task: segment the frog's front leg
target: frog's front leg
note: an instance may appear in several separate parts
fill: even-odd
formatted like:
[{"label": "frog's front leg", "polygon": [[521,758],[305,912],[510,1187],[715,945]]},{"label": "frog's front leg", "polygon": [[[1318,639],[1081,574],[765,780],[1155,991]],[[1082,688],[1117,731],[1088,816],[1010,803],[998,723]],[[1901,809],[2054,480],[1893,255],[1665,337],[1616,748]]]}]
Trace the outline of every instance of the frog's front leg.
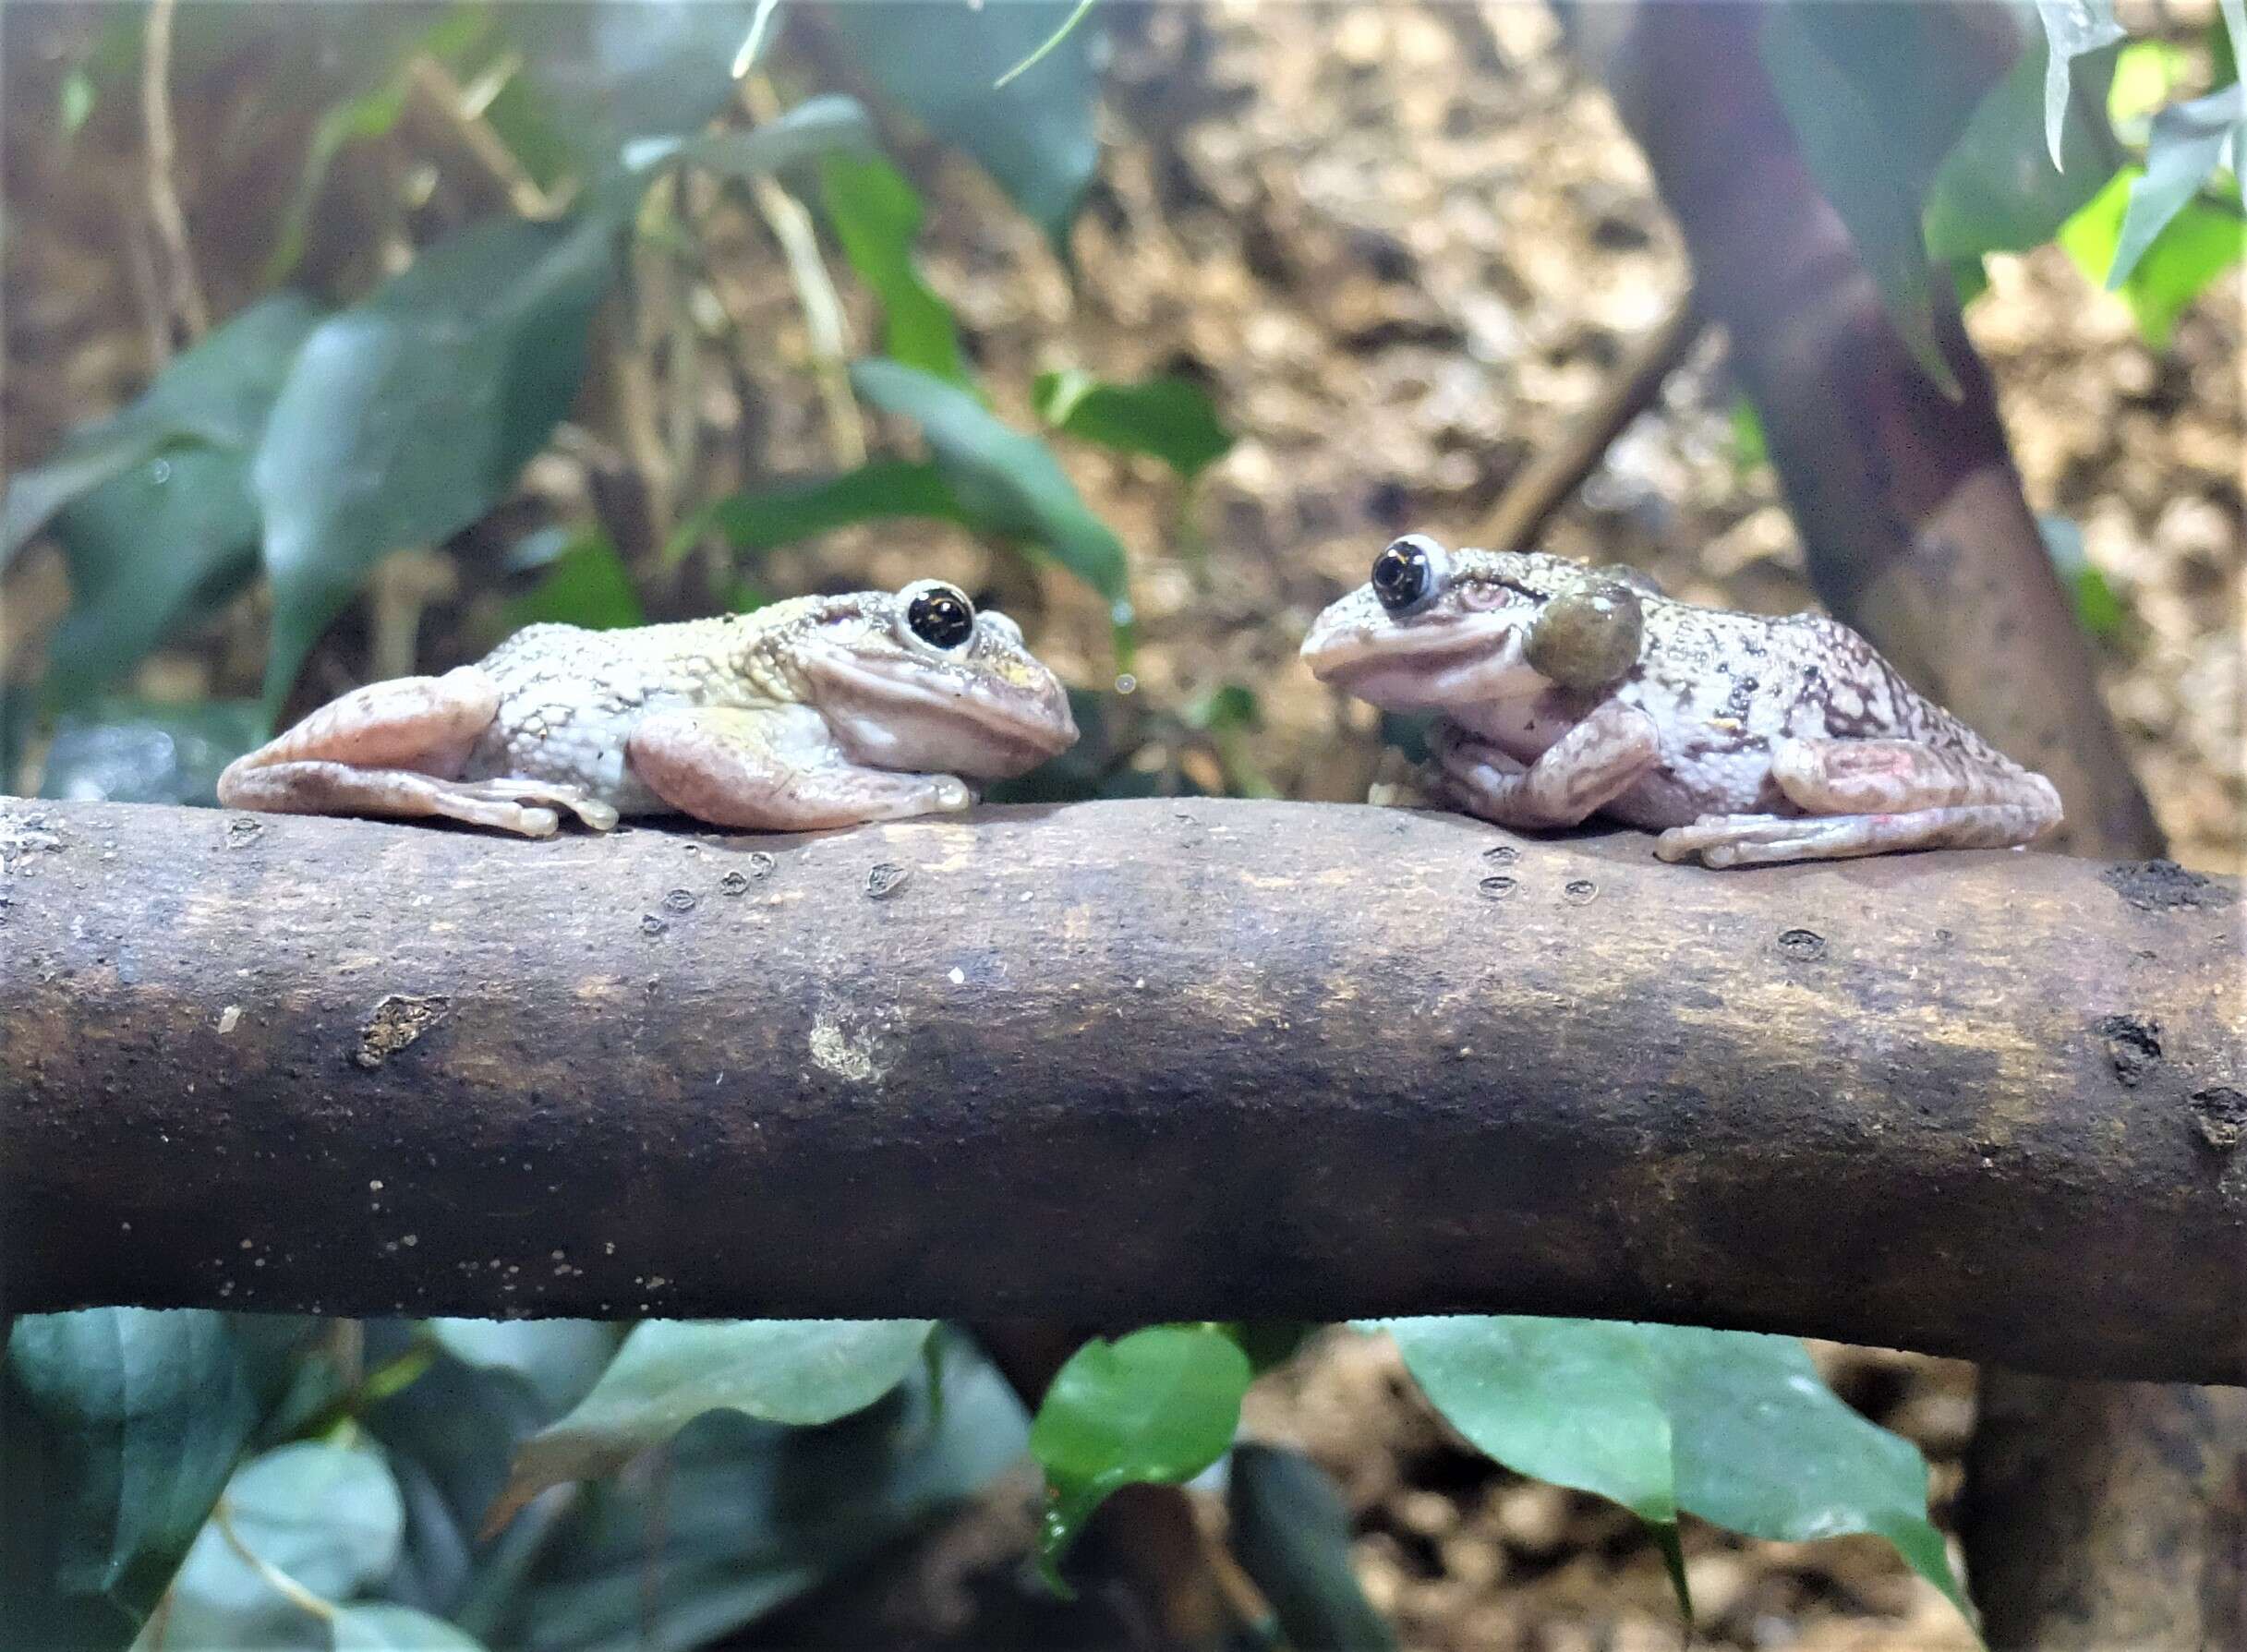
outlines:
[{"label": "frog's front leg", "polygon": [[1811,859],[1842,858],[1923,849],[2006,848],[2029,843],[2060,822],[2062,809],[2056,790],[2045,778],[1999,758],[1993,760],[1910,741],[1809,739],[1781,742],[1772,751],[1771,774],[1782,791],[1805,815],[1709,815],[1661,835],[1655,852],[1672,862],[1697,853],[1711,867]]},{"label": "frog's front leg", "polygon": [[890,771],[855,763],[838,748],[823,717],[806,706],[760,710],[701,707],[651,713],[634,725],[625,748],[633,770],[672,808],[710,824],[751,829],[809,830],[965,809],[975,800],[966,782],[956,776]]},{"label": "frog's front leg", "polygon": [[1444,794],[1455,807],[1507,827],[1537,829],[1577,826],[1643,778],[1659,761],[1659,734],[1653,720],[1636,708],[1610,700],[1595,706],[1558,741],[1526,766],[1493,744],[1447,721],[1437,726],[1432,741]]},{"label": "frog's front leg", "polygon": [[558,830],[558,808],[568,808],[598,830],[617,823],[613,808],[574,789],[528,780],[463,781],[455,778],[470,749],[497,713],[501,693],[488,673],[465,666],[439,677],[404,678],[365,685],[321,707],[273,740],[227,766],[216,786],[223,806],[278,813],[355,814],[398,818],[443,817],[540,838]]}]

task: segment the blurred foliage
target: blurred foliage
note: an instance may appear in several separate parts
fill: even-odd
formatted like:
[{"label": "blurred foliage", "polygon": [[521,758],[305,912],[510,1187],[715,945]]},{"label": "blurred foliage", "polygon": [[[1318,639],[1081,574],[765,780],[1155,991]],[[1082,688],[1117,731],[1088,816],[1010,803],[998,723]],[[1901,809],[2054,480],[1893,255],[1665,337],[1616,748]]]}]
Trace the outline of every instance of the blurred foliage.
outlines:
[{"label": "blurred foliage", "polygon": [[[707,562],[710,602],[755,604],[767,553],[857,524],[933,520],[970,530],[1009,561],[1053,566],[1098,599],[1128,668],[1133,549],[1084,501],[1056,455],[1081,442],[1165,468],[1188,551],[1196,483],[1233,445],[1225,410],[1186,378],[1118,381],[1065,365],[997,396],[916,251],[930,209],[904,156],[924,137],[968,155],[1061,256],[1097,171],[1103,15],[1079,0],[607,1],[555,6],[417,0],[387,6],[182,7],[171,69],[189,82],[248,60],[306,116],[256,298],[171,360],[138,400],[12,478],[0,519],[0,566],[43,536],[61,552],[71,597],[37,683],[13,683],[0,730],[41,724],[49,795],[208,802],[218,768],[260,739],[331,629],[393,552],[437,546],[456,568],[506,575],[505,623],[639,624]],[[6,1345],[0,1621],[42,1646],[706,1646],[848,1571],[1033,1453],[1049,1483],[1042,1557],[1050,1573],[1099,1502],[1119,1486],[1224,1472],[1238,1551],[1297,1643],[1380,1647],[1391,1639],[1349,1574],[1347,1522],[1333,1486],[1299,1456],[1233,1442],[1246,1385],[1302,1344],[1297,1324],[1165,1325],[1084,1345],[1029,1419],[996,1370],[951,1327],[898,1323],[329,1322],[108,1308],[14,1320]],[[1957,4],[1770,6],[1760,49],[1802,146],[1907,338],[1939,383],[1944,277],[1970,299],[1990,255],[2058,240],[2090,279],[2120,292],[2153,347],[2242,250],[2241,0],[2223,0],[2205,85],[2173,42],[2127,40],[2107,0],[2014,6],[2016,50],[2001,58]],[[1680,1509],[1771,1538],[1876,1531],[1955,1600],[1915,1452],[1839,1405],[1793,1342],[1654,1327],[1464,1319],[1390,1324],[1427,1395],[1470,1441],[1516,1468],[1612,1497],[1671,1536]],[[630,348],[645,269],[704,262],[713,200],[811,226],[788,260],[812,346],[803,387],[874,417],[875,451],[691,499],[636,536],[614,517],[535,524],[505,513],[525,467]],[[1221,681],[1187,705],[1147,705],[1129,681],[1070,694],[1084,740],[1002,799],[1275,791],[1249,755],[1262,709],[1245,684]],[[396,199],[349,257],[322,243],[353,156],[420,153],[413,115],[433,97],[485,160],[475,211]],[[262,700],[162,705],[124,693],[151,652],[250,592],[271,616]],[[137,95],[146,7],[114,7],[54,83],[58,143]],[[2064,522],[2046,533],[2086,630],[2111,637],[2130,620]],[[879,310],[878,352],[823,362],[830,264]],[[1736,463],[1761,464],[1764,431],[1746,403],[1733,419]],[[1410,753],[1426,719],[1389,718],[1385,733]],[[689,318],[738,352],[767,342]]]}]

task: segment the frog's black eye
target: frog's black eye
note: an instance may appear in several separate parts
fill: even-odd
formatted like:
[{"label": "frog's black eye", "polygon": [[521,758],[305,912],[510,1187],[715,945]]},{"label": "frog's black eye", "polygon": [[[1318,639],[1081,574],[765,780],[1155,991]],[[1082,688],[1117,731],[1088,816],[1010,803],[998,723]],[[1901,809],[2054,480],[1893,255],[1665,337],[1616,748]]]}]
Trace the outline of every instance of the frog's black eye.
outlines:
[{"label": "frog's black eye", "polygon": [[915,636],[931,645],[943,650],[955,649],[967,642],[974,632],[974,610],[965,596],[951,586],[931,583],[910,599],[906,611],[906,622]]},{"label": "frog's black eye", "polygon": [[1444,560],[1443,548],[1426,536],[1411,535],[1395,539],[1383,550],[1374,561],[1370,579],[1379,602],[1391,613],[1402,613],[1423,602],[1441,586]]}]

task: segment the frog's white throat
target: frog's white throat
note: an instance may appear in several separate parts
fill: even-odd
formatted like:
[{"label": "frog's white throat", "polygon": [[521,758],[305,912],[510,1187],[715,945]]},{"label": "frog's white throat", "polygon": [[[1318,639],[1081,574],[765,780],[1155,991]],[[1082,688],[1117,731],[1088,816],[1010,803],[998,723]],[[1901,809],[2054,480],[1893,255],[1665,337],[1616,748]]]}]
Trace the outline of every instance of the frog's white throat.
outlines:
[{"label": "frog's white throat", "polygon": [[861,657],[843,651],[813,650],[802,660],[815,687],[815,705],[839,745],[852,760],[877,767],[921,772],[948,771],[980,778],[1011,778],[1073,745],[1078,733],[1057,682],[1049,694],[963,671]]},{"label": "frog's white throat", "polygon": [[1518,615],[1503,612],[1444,614],[1369,627],[1314,628],[1303,649],[1314,676],[1386,710],[1439,709],[1470,703],[1515,699],[1535,694],[1550,684],[1524,657],[1523,628]]}]

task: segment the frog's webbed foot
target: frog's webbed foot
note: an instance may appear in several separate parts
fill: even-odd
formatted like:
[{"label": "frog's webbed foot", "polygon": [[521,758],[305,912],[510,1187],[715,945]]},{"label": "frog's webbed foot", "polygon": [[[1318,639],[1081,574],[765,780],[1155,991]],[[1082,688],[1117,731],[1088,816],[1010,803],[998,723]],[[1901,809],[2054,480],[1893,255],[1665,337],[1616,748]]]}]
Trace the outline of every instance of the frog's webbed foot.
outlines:
[{"label": "frog's webbed foot", "polygon": [[1532,764],[1524,765],[1496,746],[1447,721],[1437,724],[1430,738],[1438,773],[1436,790],[1456,808],[1511,828],[1546,829],[1578,825],[1641,778],[1659,758],[1659,737],[1651,720],[1637,709],[1610,701],[1594,708]]},{"label": "frog's webbed foot", "polygon": [[628,739],[627,754],[634,771],[674,810],[717,826],[783,831],[812,830],[966,809],[976,800],[969,785],[957,776],[891,771],[852,763],[834,750],[823,729],[809,730],[802,718],[818,719],[813,711],[795,718],[783,714],[707,707],[658,712],[640,719]]},{"label": "frog's webbed foot", "polygon": [[439,677],[406,678],[365,685],[321,707],[271,742],[230,765],[218,781],[218,800],[226,806],[271,812],[372,815],[400,818],[444,817],[535,837],[551,835],[559,826],[554,805],[571,809],[597,830],[615,825],[613,809],[574,790],[530,781],[465,782],[450,778],[497,711],[501,692],[487,673],[465,666]]},{"label": "frog's webbed foot", "polygon": [[1787,799],[1806,812],[1800,817],[1762,814],[1708,816],[1661,834],[1655,850],[1661,859],[1675,862],[1697,853],[1709,867],[1811,859],[1841,858],[1922,849],[2005,848],[2029,843],[2060,822],[2059,796],[2047,778],[2014,766],[1903,740],[1801,740],[1782,742],[1772,751],[1771,775]]}]

